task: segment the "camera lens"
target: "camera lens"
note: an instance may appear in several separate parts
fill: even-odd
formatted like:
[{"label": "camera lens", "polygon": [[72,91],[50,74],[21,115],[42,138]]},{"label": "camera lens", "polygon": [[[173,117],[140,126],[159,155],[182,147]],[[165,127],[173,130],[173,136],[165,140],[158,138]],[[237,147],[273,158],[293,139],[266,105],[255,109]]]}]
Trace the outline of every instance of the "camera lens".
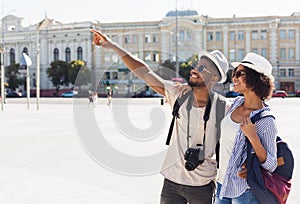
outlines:
[{"label": "camera lens", "polygon": [[186,162],[185,164],[185,168],[189,171],[192,171],[196,168],[194,164],[190,162]]}]

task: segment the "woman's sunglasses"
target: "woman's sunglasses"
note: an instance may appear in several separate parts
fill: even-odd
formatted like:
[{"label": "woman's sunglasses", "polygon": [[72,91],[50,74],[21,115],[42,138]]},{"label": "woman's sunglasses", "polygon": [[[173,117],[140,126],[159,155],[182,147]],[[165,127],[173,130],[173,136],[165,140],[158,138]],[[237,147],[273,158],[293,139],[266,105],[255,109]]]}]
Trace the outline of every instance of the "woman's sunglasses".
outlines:
[{"label": "woman's sunglasses", "polygon": [[238,78],[242,76],[245,76],[246,74],[247,73],[243,70],[241,70],[233,72],[232,77],[233,79],[234,77]]}]

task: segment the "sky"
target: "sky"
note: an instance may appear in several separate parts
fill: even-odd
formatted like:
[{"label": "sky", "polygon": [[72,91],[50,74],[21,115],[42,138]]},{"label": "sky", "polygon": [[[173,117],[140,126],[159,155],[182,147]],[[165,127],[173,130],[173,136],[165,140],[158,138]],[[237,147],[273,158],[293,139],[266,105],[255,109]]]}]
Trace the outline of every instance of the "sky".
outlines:
[{"label": "sky", "polygon": [[299,0],[275,0],[271,1],[257,0],[246,1],[242,0],[146,0],[95,0],[85,0],[81,1],[69,0],[53,0],[49,1],[33,0],[19,1],[21,0],[0,0],[0,4],[1,8],[0,13],[1,18],[7,15],[12,14],[23,18],[23,24],[35,24],[43,20],[45,16],[63,23],[67,23],[87,21],[99,21],[100,23],[121,22],[127,22],[161,20],[169,11],[173,10],[192,9],[197,11],[199,15],[207,15],[215,18],[236,16],[237,17],[266,16],[271,15],[282,15],[286,16],[290,15],[294,12],[300,12],[300,5]]}]

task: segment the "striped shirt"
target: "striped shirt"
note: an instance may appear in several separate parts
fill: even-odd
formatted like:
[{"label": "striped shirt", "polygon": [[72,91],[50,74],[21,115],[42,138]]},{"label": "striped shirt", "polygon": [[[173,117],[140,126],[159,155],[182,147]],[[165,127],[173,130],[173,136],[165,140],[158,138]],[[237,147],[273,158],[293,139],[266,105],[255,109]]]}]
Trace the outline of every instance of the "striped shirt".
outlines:
[{"label": "striped shirt", "polygon": [[[245,140],[245,136],[239,127],[236,135],[232,152],[230,156],[226,172],[222,186],[220,194],[221,200],[223,197],[232,198],[238,197],[244,193],[249,187],[245,179],[238,177],[238,173],[241,169],[242,164],[245,162],[247,155],[247,146]],[[277,166],[277,151],[276,144],[277,128],[276,123],[274,118],[270,117],[266,117],[256,122],[256,126],[257,132],[261,142],[267,153],[267,157],[265,162],[260,164],[263,168],[271,172],[275,170]],[[227,115],[231,115],[234,110],[238,107],[244,103],[244,97],[237,97],[234,101],[231,108],[227,113]],[[254,116],[257,113],[263,110],[270,110],[266,104],[263,108],[250,113],[250,118]],[[251,152],[254,152],[253,148]]]}]

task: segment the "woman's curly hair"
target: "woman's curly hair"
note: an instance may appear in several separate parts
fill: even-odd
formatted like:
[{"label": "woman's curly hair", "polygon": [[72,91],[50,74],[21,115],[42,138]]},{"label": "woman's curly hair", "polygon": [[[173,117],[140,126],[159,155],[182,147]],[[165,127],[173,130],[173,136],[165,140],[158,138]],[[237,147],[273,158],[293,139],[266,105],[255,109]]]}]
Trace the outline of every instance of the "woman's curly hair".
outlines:
[{"label": "woman's curly hair", "polygon": [[[272,93],[274,90],[274,82],[268,77],[262,73],[258,73],[258,72],[252,69],[245,66],[245,72],[246,72],[244,80],[246,84],[247,88],[253,88],[250,90],[254,91],[257,96],[259,96],[260,99],[264,101],[272,97]],[[236,72],[237,68],[236,67],[233,71],[233,75]]]}]

